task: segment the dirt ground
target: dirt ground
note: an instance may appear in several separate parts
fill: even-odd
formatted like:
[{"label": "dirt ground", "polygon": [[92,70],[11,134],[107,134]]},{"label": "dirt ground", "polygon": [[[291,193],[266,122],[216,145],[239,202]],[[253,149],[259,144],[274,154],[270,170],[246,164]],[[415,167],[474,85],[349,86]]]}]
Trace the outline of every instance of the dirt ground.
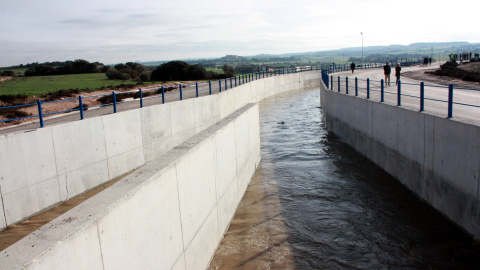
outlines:
[{"label": "dirt ground", "polygon": [[[401,76],[420,81],[427,82],[444,85],[452,84],[456,87],[476,89],[480,89],[480,82],[474,82],[464,81],[460,79],[446,76],[439,76],[428,73],[433,72],[438,69],[426,69],[428,70],[423,70],[404,72],[402,72]],[[480,72],[480,63],[471,63],[469,64],[461,65],[458,67],[468,71],[475,72]]]}]

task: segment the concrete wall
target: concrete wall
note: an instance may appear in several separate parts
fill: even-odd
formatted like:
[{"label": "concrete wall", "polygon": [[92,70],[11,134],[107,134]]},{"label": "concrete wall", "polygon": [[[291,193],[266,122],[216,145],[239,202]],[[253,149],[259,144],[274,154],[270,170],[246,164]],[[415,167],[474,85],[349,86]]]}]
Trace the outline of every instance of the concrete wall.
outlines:
[{"label": "concrete wall", "polygon": [[271,77],[251,82],[215,95],[158,105],[39,129],[27,133],[0,135],[0,187],[1,197],[0,230],[7,226],[18,222],[123,174],[131,171],[157,158],[201,131],[229,115],[250,102],[256,102],[266,97],[283,92],[320,84],[320,71],[307,72]]},{"label": "concrete wall", "polygon": [[95,196],[3,251],[0,256],[0,269],[205,269],[230,222],[260,159],[259,113],[257,104],[247,104],[224,119],[190,138],[183,143],[142,167],[99,194]]},{"label": "concrete wall", "polygon": [[451,220],[477,239],[480,238],[479,180],[480,172],[480,127],[439,117],[367,100],[327,90],[322,82],[321,89],[321,103],[327,128],[400,181],[404,185]]}]

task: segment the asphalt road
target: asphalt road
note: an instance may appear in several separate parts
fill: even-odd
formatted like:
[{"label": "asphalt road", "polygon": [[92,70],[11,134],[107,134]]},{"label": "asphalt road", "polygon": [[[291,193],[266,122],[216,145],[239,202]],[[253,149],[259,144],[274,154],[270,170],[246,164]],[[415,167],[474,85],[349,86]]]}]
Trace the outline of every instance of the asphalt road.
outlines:
[{"label": "asphalt road", "polygon": [[[383,68],[375,68],[364,70],[355,70],[354,74],[350,71],[330,74],[333,78],[334,83],[333,90],[338,92],[338,78],[340,75],[341,89],[342,94],[346,92],[346,77],[348,77],[349,95],[355,95],[355,76],[358,80],[358,94],[359,98],[367,98],[366,81],[368,77],[370,80],[370,100],[381,102],[381,84],[380,80],[384,79]],[[454,87],[453,96],[453,115],[452,120],[480,125],[480,89],[476,90],[459,89]],[[424,93],[425,93],[424,112],[442,117],[448,117],[448,85],[425,82]],[[401,77],[401,107],[407,108],[416,111],[420,111],[420,85],[421,81],[410,79],[405,77]],[[393,65],[392,70],[390,86],[384,86],[384,102],[397,107],[398,90],[395,84],[394,67]],[[430,66],[422,66],[402,67],[402,72],[424,69],[439,68],[439,63],[435,63]]]}]

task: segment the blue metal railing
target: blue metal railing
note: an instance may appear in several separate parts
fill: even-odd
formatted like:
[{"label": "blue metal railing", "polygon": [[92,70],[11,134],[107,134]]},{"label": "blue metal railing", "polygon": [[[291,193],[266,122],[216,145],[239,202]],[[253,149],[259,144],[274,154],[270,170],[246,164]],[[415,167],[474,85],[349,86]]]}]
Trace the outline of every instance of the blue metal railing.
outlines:
[{"label": "blue metal railing", "polygon": [[[387,94],[396,95],[396,102],[397,106],[402,106],[402,97],[419,98],[419,111],[425,111],[425,100],[438,102],[447,103],[447,118],[453,118],[453,106],[456,105],[480,108],[480,105],[458,102],[453,101],[455,89],[462,90],[476,91],[480,91],[480,89],[464,88],[457,87],[455,88],[452,83],[447,86],[433,85],[428,85],[423,82],[417,84],[397,82],[396,88],[396,92],[389,91],[385,91],[384,86],[384,80],[377,81],[371,80],[368,77],[367,80],[355,78],[355,96],[358,96],[359,90],[365,90],[366,99],[370,99],[370,92],[380,92],[380,102],[385,102],[384,95]],[[425,86],[447,89],[447,96],[446,100],[435,98],[425,98]],[[344,78],[344,84],[340,83],[343,81],[339,75],[336,92],[341,93],[343,88],[346,95],[349,94],[348,87],[348,77]],[[402,93],[402,85],[410,85],[419,86],[419,94],[415,95]],[[328,80],[328,74],[324,71],[322,71],[322,79],[325,84],[327,89],[334,90],[334,83],[332,79]],[[380,88],[372,88],[369,82],[380,83]],[[359,87],[358,82],[359,81],[365,82],[366,86],[365,88]],[[479,103],[480,101],[480,93],[479,94]]]},{"label": "blue metal railing", "polygon": [[[163,86],[158,88],[142,89],[125,92],[117,92],[113,91],[112,94],[91,96],[80,96],[76,98],[45,102],[39,100],[35,103],[10,106],[4,107],[0,107],[0,111],[8,109],[17,109],[22,107],[37,106],[38,114],[24,117],[10,118],[4,120],[0,120],[1,123],[31,118],[38,118],[40,123],[40,127],[44,127],[44,117],[50,115],[78,111],[80,115],[80,120],[85,119],[84,111],[88,109],[97,108],[108,106],[113,106],[113,113],[117,113],[117,105],[123,103],[135,101],[137,99],[139,100],[139,107],[143,108],[145,99],[159,98],[160,95],[162,99],[161,104],[166,103],[166,98],[178,94],[168,94],[165,88]],[[228,83],[227,78],[225,78],[224,85],[224,91],[228,90],[254,80],[287,74],[306,71],[321,70],[320,66],[302,66],[304,67],[299,67],[279,69],[268,71],[261,71],[253,73],[244,74],[229,78],[230,82],[230,88],[228,88]],[[199,93],[202,91],[208,91],[208,95],[212,95],[214,89],[212,89],[212,81],[200,83],[197,82],[191,85],[181,84],[178,86],[179,92],[179,99],[184,100],[184,94],[194,92],[195,97],[199,97]],[[73,100],[78,101],[78,107],[73,109],[55,112],[45,113],[42,107],[42,105],[54,102],[60,102],[71,101]],[[85,107],[83,102],[87,99],[105,97],[110,95],[112,99],[112,103],[104,104],[93,106]],[[127,94],[128,93],[138,93],[138,97],[127,101],[117,101],[118,96]],[[217,88],[218,92],[222,92],[222,80],[219,80]],[[195,90],[189,91],[183,89],[191,86],[195,86]],[[152,91],[157,92],[153,96],[146,94]],[[204,86],[208,89],[201,90],[198,86]]]},{"label": "blue metal railing", "polygon": [[[328,74],[339,72],[351,71],[351,64],[339,64],[333,63],[329,65],[321,68]],[[405,67],[406,66],[410,66],[420,64],[423,62],[423,59],[417,58],[410,58],[408,59],[396,59],[385,61],[391,63],[393,67],[394,66],[398,63],[402,65],[401,66]],[[378,68],[382,67],[386,63],[384,62],[382,63],[371,63],[359,64],[355,66],[355,70],[362,69]]]}]

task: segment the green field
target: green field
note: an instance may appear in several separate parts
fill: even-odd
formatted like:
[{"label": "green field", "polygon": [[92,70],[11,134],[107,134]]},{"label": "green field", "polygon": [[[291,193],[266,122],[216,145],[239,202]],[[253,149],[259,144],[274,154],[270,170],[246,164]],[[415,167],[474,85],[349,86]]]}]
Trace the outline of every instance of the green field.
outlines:
[{"label": "green field", "polygon": [[224,74],[224,71],[221,69],[217,69],[209,67],[204,68],[207,70],[205,71],[211,71],[215,73],[222,74]]},{"label": "green field", "polygon": [[82,91],[92,91],[119,85],[124,84],[136,84],[138,81],[130,80],[126,81],[116,80],[108,80],[104,73],[92,73],[88,74],[61,75],[51,76],[43,76],[21,77],[14,77],[11,79],[0,83],[0,95],[15,94],[23,94],[29,96],[38,96],[64,89],[66,90],[71,89],[78,89]]}]

